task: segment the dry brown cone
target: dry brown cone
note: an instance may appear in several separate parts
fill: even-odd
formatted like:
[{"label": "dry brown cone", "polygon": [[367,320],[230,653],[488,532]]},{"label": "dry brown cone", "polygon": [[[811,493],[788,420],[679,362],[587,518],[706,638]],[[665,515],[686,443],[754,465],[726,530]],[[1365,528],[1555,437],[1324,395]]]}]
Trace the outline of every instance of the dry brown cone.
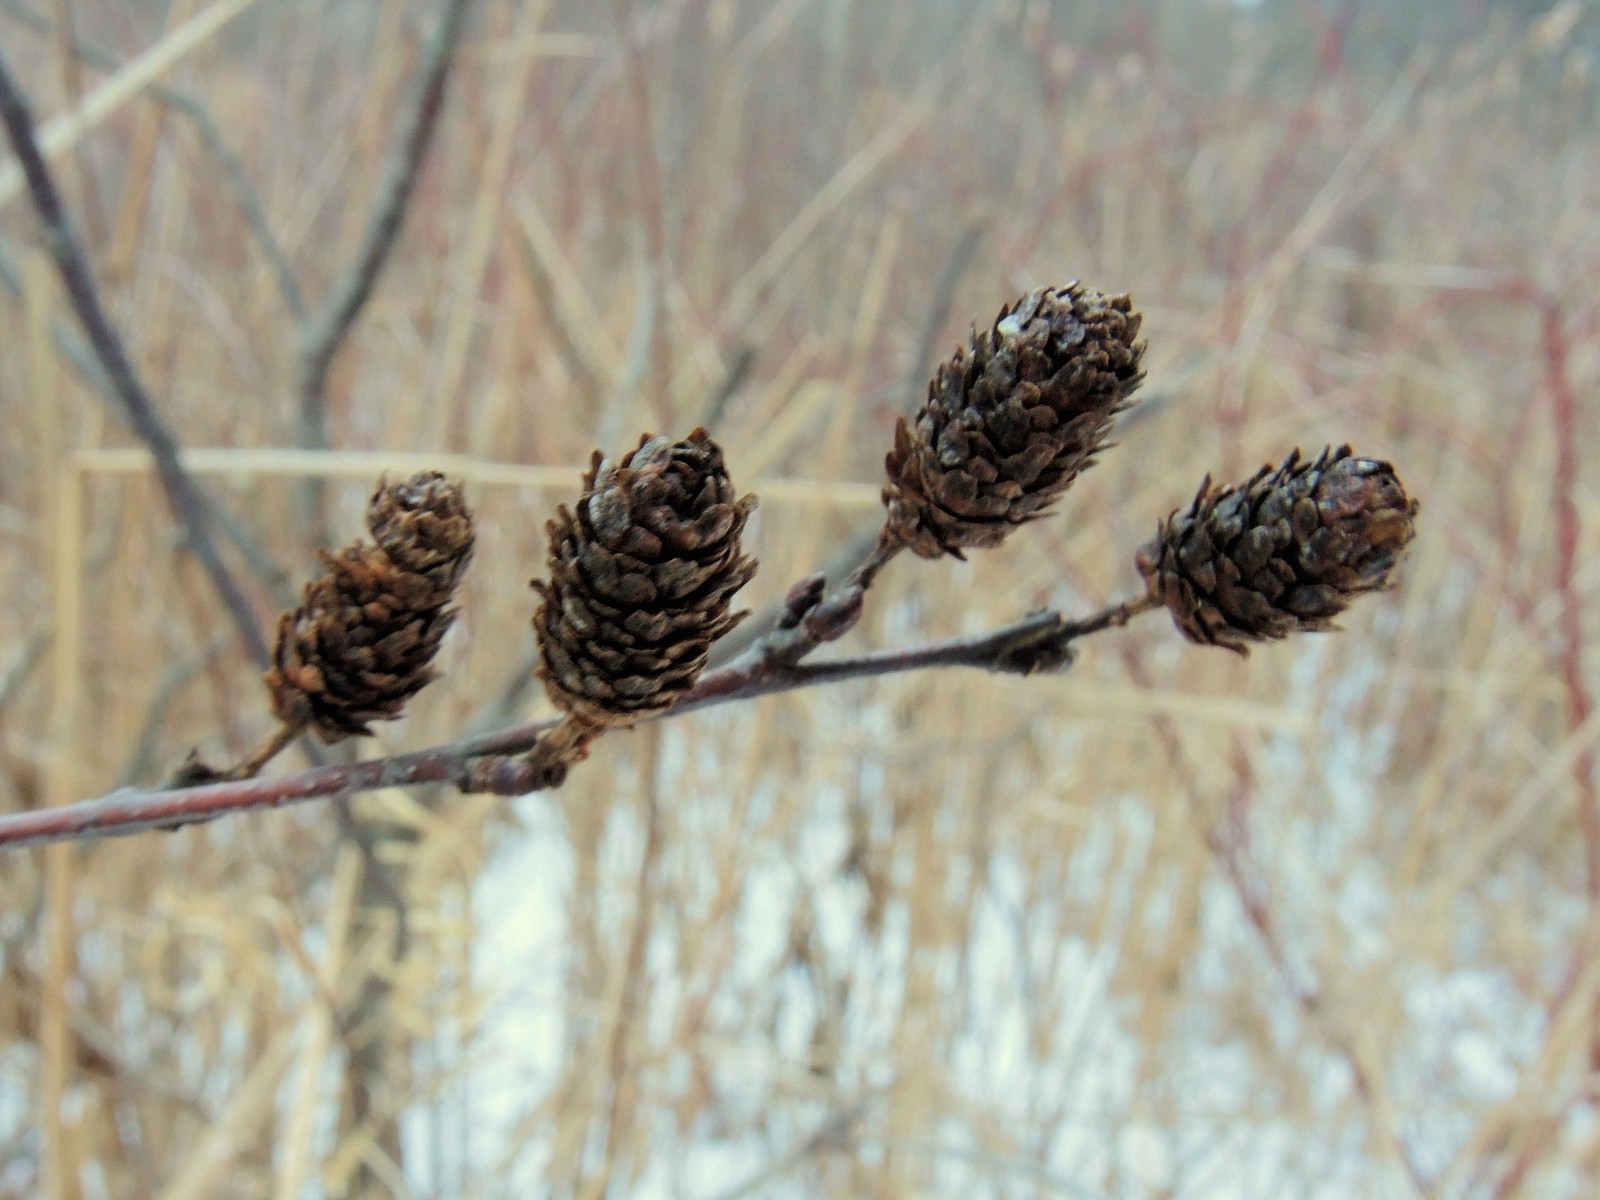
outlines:
[{"label": "dry brown cone", "polygon": [[449,606],[475,544],[472,519],[459,484],[436,472],[423,472],[395,485],[382,482],[368,504],[367,523],[377,545],[359,541],[322,557],[327,573],[306,585],[301,605],[280,618],[273,668],[265,675],[275,714],[287,727],[312,727],[324,742],[370,733],[370,721],[398,717],[407,701],[437,676],[431,664],[456,612]]},{"label": "dry brown cone", "polygon": [[1359,594],[1383,589],[1413,533],[1418,504],[1410,499],[1390,463],[1355,456],[1347,445],[1302,462],[1297,449],[1278,467],[1265,466],[1245,484],[1214,489],[1208,477],[1190,506],[1171,515],[1138,554],[1137,563],[1152,592],[1171,612],[1179,629],[1193,642],[1222,646],[1246,655],[1249,643],[1276,640],[1297,632],[1335,629],[1333,621]]},{"label": "dry brown cone", "polygon": [[554,704],[591,729],[625,726],[666,710],[694,683],[704,667],[711,644],[746,615],[730,612],[731,596],[753,576],[757,562],[741,553],[740,537],[756,497],[738,497],[725,468],[721,449],[702,428],[682,441],[645,436],[638,448],[614,463],[596,452],[575,511],[563,505],[549,524],[548,582],[532,581],[542,599],[534,620],[541,656],[540,675]]},{"label": "dry brown cone", "polygon": [[1136,340],[1142,318],[1127,295],[1109,297],[1074,282],[1062,288],[1039,288],[1002,311],[991,329],[972,332],[969,342],[938,368],[914,425],[901,418],[886,462],[890,483],[883,493],[888,510],[885,532],[927,559],[947,553],[960,558],[964,548],[997,546],[1018,525],[1043,515],[1103,446],[1115,414],[1124,408],[1144,376],[1140,366],[1144,345]]}]

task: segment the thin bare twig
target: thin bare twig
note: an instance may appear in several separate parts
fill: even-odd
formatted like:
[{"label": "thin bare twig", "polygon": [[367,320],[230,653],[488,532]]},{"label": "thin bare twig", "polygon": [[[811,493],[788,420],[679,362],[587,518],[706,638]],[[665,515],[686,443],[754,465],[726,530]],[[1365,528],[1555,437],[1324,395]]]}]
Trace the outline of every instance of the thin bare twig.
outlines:
[{"label": "thin bare twig", "polygon": [[[297,322],[305,320],[308,311],[289,259],[267,218],[265,207],[210,111],[196,96],[168,85],[153,82],[144,89],[150,97],[187,117],[222,172],[226,184],[272,270],[287,308]],[[117,56],[74,35],[68,37],[75,56],[101,70],[114,71],[125,65]],[[0,0],[0,8],[22,23],[40,32],[51,33],[58,27],[51,18],[16,0]]]},{"label": "thin bare twig", "polygon": [[746,341],[736,345],[728,361],[719,384],[711,396],[697,423],[714,434],[719,433],[729,405],[747,380],[754,367],[757,355],[755,347]]},{"label": "thin bare twig", "polygon": [[[903,547],[879,529],[856,536],[826,569],[797,583],[783,602],[747,621],[713,648],[712,665],[720,665],[759,646],[759,653],[783,657],[796,663],[824,642],[838,639],[858,621],[865,589]],[[981,244],[989,223],[984,217],[967,224],[939,278],[904,388],[911,408],[920,403],[926,383],[928,361],[933,357],[938,335],[946,322],[953,297]],[[847,572],[843,581],[830,589],[829,580]],[[720,415],[723,401],[720,396],[712,411]]]},{"label": "thin bare twig", "polygon": [[979,216],[967,225],[958,239],[933,289],[933,299],[924,322],[904,387],[913,410],[922,400],[938,346],[938,340],[948,320],[954,297],[984,241],[990,224],[988,216]]},{"label": "thin bare twig", "polygon": [[[388,788],[446,783],[509,795],[532,791],[532,769],[526,761],[500,757],[525,753],[560,722],[549,720],[515,727],[418,752],[353,764],[330,766],[290,776],[221,783],[180,790],[120,790],[102,798],[61,807],[0,816],[0,848],[128,834],[155,828],[174,828],[227,815]],[[1073,642],[1086,635],[1123,624],[1160,603],[1150,596],[1142,596],[1077,621],[1068,621],[1059,611],[1044,610],[992,631],[818,663],[787,664],[753,653],[705,675],[665,717],[673,717],[716,705],[820,685],[931,668],[966,667],[1015,674],[1062,670],[1071,663]]]},{"label": "thin bare twig", "polygon": [[[1574,577],[1582,539],[1582,521],[1577,503],[1579,458],[1577,430],[1581,405],[1568,373],[1569,348],[1559,305],[1548,301],[1540,305],[1541,350],[1544,360],[1544,385],[1549,396],[1556,457],[1552,478],[1556,554],[1554,588],[1561,602],[1559,671],[1566,697],[1569,730],[1582,728],[1593,706],[1582,665],[1584,643],[1582,601]],[[1585,750],[1573,763],[1573,777],[1578,799],[1578,824],[1583,838],[1587,891],[1591,906],[1600,908],[1600,796],[1595,785],[1595,755]],[[1600,1069],[1600,1041],[1596,1042],[1591,1058],[1595,1066]]]},{"label": "thin bare twig", "polygon": [[[253,575],[269,592],[280,607],[289,607],[295,595],[283,569],[264,548],[255,534],[224,504],[202,491],[221,533],[235,548]],[[52,318],[49,325],[52,342],[88,387],[116,412],[122,413],[122,403],[104,368],[87,342],[59,319]],[[22,281],[10,259],[5,239],[0,239],[0,285],[19,299],[23,292]]]},{"label": "thin bare twig", "polygon": [[52,640],[53,630],[48,627],[35,632],[12,663],[0,677],[0,713],[17,697],[33,670],[44,660]]},{"label": "thin bare twig", "polygon": [[[773,632],[791,611],[792,600],[784,599],[770,605],[744,620],[732,631],[713,645],[709,661],[711,667],[716,668],[734,660]],[[829,581],[841,581],[860,566],[867,557],[875,552],[879,529],[875,526],[856,533],[829,561],[817,575],[823,580],[821,592],[828,590]]]},{"label": "thin bare twig", "polygon": [[818,573],[804,578],[792,586],[784,602],[784,610],[773,629],[752,644],[743,657],[774,666],[794,666],[825,643],[837,640],[857,624],[864,609],[865,593],[882,569],[904,548],[904,543],[884,526],[866,556],[836,588],[829,592],[825,575]]},{"label": "thin bare twig", "polygon": [[867,1112],[867,1097],[855,1099],[838,1107],[780,1157],[760,1169],[728,1191],[721,1193],[717,1200],[740,1200],[758,1193],[808,1159],[831,1148],[841,1147]]},{"label": "thin bare twig", "polygon": [[326,445],[325,383],[334,358],[369,297],[402,227],[416,181],[442,109],[447,81],[469,0],[444,0],[438,22],[425,50],[418,89],[407,116],[403,133],[392,154],[356,262],[332,287],[318,313],[303,326],[300,383],[301,444],[310,449]]},{"label": "thin bare twig", "polygon": [[[469,0],[442,0],[435,28],[424,51],[416,93],[403,120],[401,135],[390,156],[355,263],[331,287],[318,313],[301,323],[298,440],[304,449],[324,449],[328,444],[326,387],[331,365],[371,294],[402,229],[422,164],[437,125]],[[385,1103],[391,1055],[381,1032],[389,1023],[386,1003],[390,982],[370,975],[340,1020],[368,1027],[368,1036],[350,1055],[348,1084],[353,1102],[348,1116],[358,1127],[371,1124],[376,1156],[363,1157],[354,1189],[362,1195],[381,1189],[381,1161],[399,1163],[400,1141],[397,1113]],[[382,826],[360,820],[342,803],[338,811],[342,834],[359,848],[364,866],[359,910],[366,915],[384,907],[393,910],[396,926],[395,962],[406,955],[406,904],[404,888],[376,848],[387,835]],[[309,479],[302,494],[306,517],[314,542],[325,542],[323,484]]]},{"label": "thin bare twig", "polygon": [[211,534],[212,513],[204,495],[180,464],[176,439],[156,412],[100,302],[93,278],[36,140],[32,118],[21,90],[16,86],[4,58],[0,56],[0,116],[24,174],[33,205],[46,230],[49,249],[74,310],[135,433],[149,446],[171,507],[185,529],[190,548],[198,558],[232,618],[241,641],[259,665],[266,666],[270,653],[253,606],[222,558]]},{"label": "thin bare twig", "polygon": [[[1204,822],[1209,826],[1203,839],[1207,850],[1224,875],[1248,925],[1254,933],[1282,989],[1307,1021],[1315,1021],[1324,1010],[1326,997],[1314,978],[1306,978],[1291,959],[1289,946],[1284,942],[1271,900],[1252,873],[1249,858],[1250,829],[1248,811],[1251,778],[1247,769],[1238,772],[1224,831],[1215,820]],[[1370,1109],[1377,1093],[1376,1083],[1349,1039],[1329,1036],[1325,1043],[1346,1062],[1355,1092]],[[1432,1200],[1437,1191],[1398,1130],[1387,1130],[1403,1170],[1419,1198]],[[1192,778],[1196,772],[1170,717],[1155,715],[1151,724],[1170,762]],[[1142,686],[1148,684],[1148,675],[1136,657],[1125,649],[1123,654],[1131,677]]]}]

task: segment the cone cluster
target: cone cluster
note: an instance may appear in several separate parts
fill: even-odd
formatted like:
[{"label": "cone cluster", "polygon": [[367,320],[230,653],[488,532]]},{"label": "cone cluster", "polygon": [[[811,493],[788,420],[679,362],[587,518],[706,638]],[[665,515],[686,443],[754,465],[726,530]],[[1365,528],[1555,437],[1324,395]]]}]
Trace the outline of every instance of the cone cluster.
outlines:
[{"label": "cone cluster", "polygon": [[436,472],[423,472],[397,484],[381,483],[368,504],[367,522],[375,544],[357,542],[322,557],[327,572],[306,585],[300,606],[280,618],[273,666],[265,676],[276,716],[285,723],[310,726],[325,743],[370,733],[370,721],[398,717],[407,701],[437,675],[431,664],[456,612],[449,606],[473,552],[474,526],[459,484]]},{"label": "cone cluster", "polygon": [[[904,548],[929,559],[1000,545],[1014,528],[1041,517],[1106,446],[1111,427],[1143,380],[1142,318],[1127,295],[1110,296],[1078,283],[1032,290],[938,367],[914,420],[898,420],[882,496],[887,512],[872,551],[837,586],[815,573],[791,588],[770,630],[697,697],[729,699],[822,679],[932,665],[970,665],[1023,674],[1070,665],[1075,640],[1164,606],[1187,639],[1247,654],[1252,644],[1329,628],[1358,595],[1384,589],[1413,535],[1418,508],[1389,463],[1329,447],[1307,461],[1298,450],[1240,484],[1216,488],[1208,475],[1189,506],[1173,511],[1135,557],[1147,591],[1075,622],[1052,608],[993,633],[803,672],[802,659],[856,627],[872,580]],[[715,642],[747,616],[730,606],[758,566],[741,544],[756,497],[737,494],[718,443],[700,428],[681,440],[647,434],[617,461],[594,452],[575,506],[561,505],[548,524],[547,578],[533,580],[539,678],[565,717],[505,753],[458,746],[450,774],[459,788],[506,796],[559,785],[597,737],[668,711],[696,686]],[[170,782],[175,788],[250,778],[307,728],[327,743],[370,733],[371,721],[394,718],[437,674],[433,663],[456,614],[452,603],[475,546],[474,524],[459,483],[429,470],[393,485],[381,480],[366,510],[371,538],[322,555],[325,573],[306,585],[300,605],[281,616],[266,685],[280,726],[259,750],[223,772],[192,754]]]},{"label": "cone cluster", "polygon": [[922,557],[962,556],[965,548],[997,546],[1018,525],[1039,517],[1071,484],[1104,445],[1113,420],[1141,382],[1143,344],[1136,340],[1142,318],[1127,295],[1110,296],[1075,283],[1062,288],[1040,288],[1001,311],[992,328],[972,332],[968,343],[937,369],[924,404],[912,424],[901,418],[886,464],[890,482],[884,493],[889,531]]},{"label": "cone cluster", "polygon": [[540,675],[554,704],[584,724],[596,727],[623,727],[666,710],[692,685],[705,666],[711,644],[746,615],[730,612],[731,596],[753,576],[757,563],[741,552],[740,538],[756,497],[738,497],[725,468],[722,451],[702,428],[682,441],[645,435],[638,448],[614,462],[596,453],[574,510],[563,505],[548,525],[548,581],[532,581],[541,599],[534,621],[541,657]]},{"label": "cone cluster", "polygon": [[1138,554],[1137,564],[1153,593],[1169,608],[1180,631],[1192,641],[1247,653],[1249,643],[1276,640],[1297,632],[1334,629],[1333,619],[1360,594],[1383,589],[1413,533],[1417,509],[1389,463],[1355,456],[1348,445],[1303,461],[1297,449],[1279,467],[1266,466],[1244,484],[1214,489],[1208,477],[1188,508],[1174,512]]}]

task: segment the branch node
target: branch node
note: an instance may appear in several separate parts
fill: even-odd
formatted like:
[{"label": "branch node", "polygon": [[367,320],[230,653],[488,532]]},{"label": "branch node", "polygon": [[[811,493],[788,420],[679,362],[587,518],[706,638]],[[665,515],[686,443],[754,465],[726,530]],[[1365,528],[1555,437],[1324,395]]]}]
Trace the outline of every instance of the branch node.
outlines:
[{"label": "branch node", "polygon": [[556,727],[541,735],[526,756],[492,755],[472,759],[464,765],[455,782],[462,792],[514,796],[560,787],[572,765],[586,758],[588,745],[605,731],[603,727],[593,725],[569,715]]},{"label": "branch node", "polygon": [[1071,635],[1058,630],[1036,635],[1000,651],[994,660],[994,670],[1024,676],[1062,671],[1071,666],[1077,654],[1071,647]]},{"label": "branch node", "polygon": [[228,773],[212,766],[201,757],[198,748],[191,749],[180,765],[165,782],[163,786],[172,789],[186,789],[224,781],[229,777]]},{"label": "branch node", "polygon": [[456,781],[458,788],[465,793],[477,793],[504,796],[517,796],[559,785],[565,779],[566,764],[547,764],[547,769],[542,772],[527,759],[508,756],[492,756],[469,761]]}]

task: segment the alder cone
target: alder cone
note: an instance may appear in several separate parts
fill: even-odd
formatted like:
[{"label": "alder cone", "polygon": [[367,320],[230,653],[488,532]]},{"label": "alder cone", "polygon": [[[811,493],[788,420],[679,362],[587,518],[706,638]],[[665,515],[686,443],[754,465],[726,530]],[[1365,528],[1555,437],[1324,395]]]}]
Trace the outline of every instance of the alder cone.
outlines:
[{"label": "alder cone", "polygon": [[669,708],[701,675],[712,643],[747,614],[730,612],[731,596],[753,576],[757,562],[741,553],[740,538],[756,497],[738,497],[725,468],[722,451],[702,428],[682,440],[644,436],[639,447],[615,463],[595,453],[576,508],[561,507],[549,524],[548,581],[532,581],[542,599],[534,619],[541,656],[540,675],[554,704],[584,723],[597,726],[626,726]]},{"label": "alder cone", "polygon": [[936,370],[925,403],[912,424],[900,419],[886,464],[890,482],[884,491],[888,531],[924,558],[949,554],[961,559],[965,548],[998,546],[1014,527],[1040,517],[1090,463],[1105,441],[1113,421],[1142,380],[1143,344],[1135,340],[1143,318],[1126,295],[1108,297],[1075,282],[1064,287],[1037,289],[1001,312],[990,330],[972,332],[967,343]]},{"label": "alder cone", "polygon": [[1297,449],[1278,467],[1265,466],[1245,484],[1214,489],[1208,477],[1188,509],[1174,512],[1138,554],[1137,564],[1153,593],[1168,607],[1178,627],[1190,640],[1247,654],[1249,643],[1276,640],[1297,632],[1335,629],[1334,619],[1359,595],[1384,588],[1413,533],[1418,504],[1410,499],[1390,463],[1355,456],[1347,445],[1302,462]]},{"label": "alder cone", "polygon": [[356,542],[334,553],[321,554],[327,573],[306,585],[300,607],[281,616],[272,667],[265,676],[275,713],[283,722],[309,725],[325,743],[370,734],[370,721],[399,717],[407,701],[437,676],[431,664],[456,614],[449,606],[474,549],[473,523],[459,484],[436,472],[422,472],[398,484],[380,483],[368,506],[368,524],[377,544]]}]

